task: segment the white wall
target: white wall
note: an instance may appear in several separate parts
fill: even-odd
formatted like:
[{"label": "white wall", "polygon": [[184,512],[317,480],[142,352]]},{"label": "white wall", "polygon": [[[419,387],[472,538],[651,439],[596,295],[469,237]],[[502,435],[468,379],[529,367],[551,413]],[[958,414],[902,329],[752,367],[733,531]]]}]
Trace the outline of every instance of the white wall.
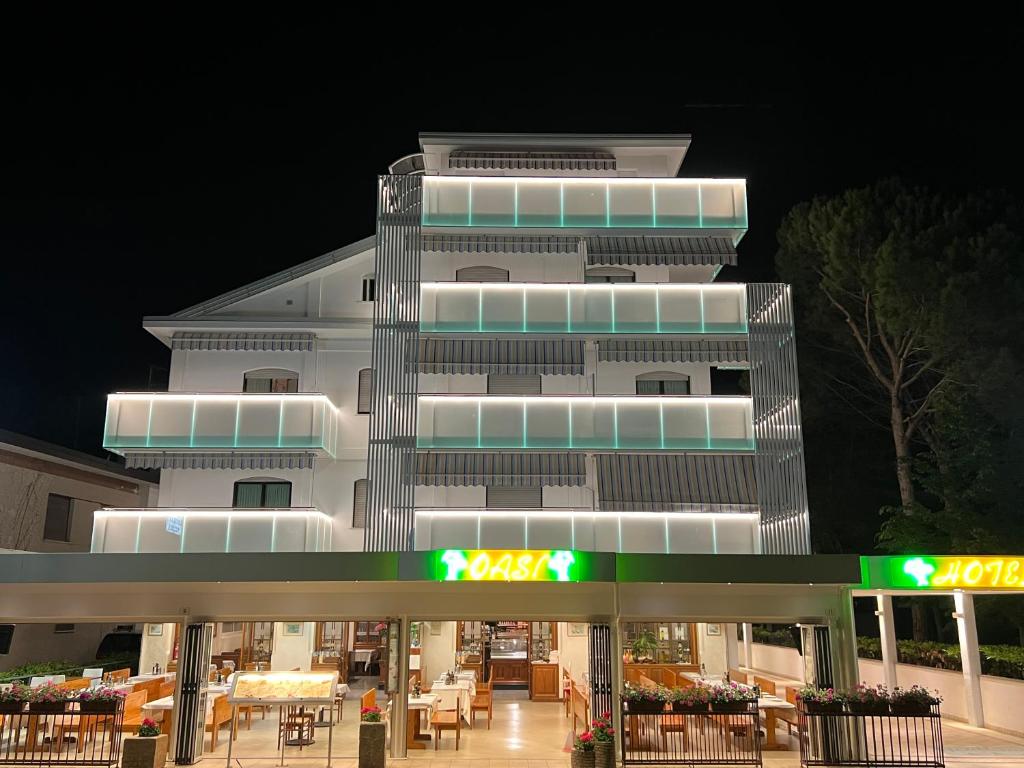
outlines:
[{"label": "white wall", "polygon": [[720,675],[724,676],[728,669],[726,644],[727,640],[725,624],[719,624],[721,634],[713,636],[708,634],[707,630],[708,624],[699,622],[696,626],[699,663],[704,665],[706,672],[710,675]]},{"label": "white wall", "polygon": [[162,624],[162,634],[158,636],[149,635],[149,624],[142,625],[142,644],[138,668],[140,673],[144,674],[149,672],[155,663],[159,663],[162,669],[166,670],[173,651],[173,642],[175,627],[173,623]]},{"label": "white wall", "polygon": [[453,621],[424,621],[421,625],[421,652],[420,656],[421,672],[421,680],[427,682],[438,679],[444,672],[455,666],[456,631],[457,623]]},{"label": "white wall", "polygon": [[744,658],[743,644],[740,643],[740,656],[743,666],[772,673],[782,677],[798,680],[803,680],[803,664],[801,655],[794,649],[752,642],[751,647],[753,659],[752,663]]},{"label": "white wall", "polygon": [[581,636],[573,637],[568,635],[568,622],[558,622],[559,679],[563,670],[567,671],[578,685],[582,686],[584,673],[589,670],[589,644],[588,633]]},{"label": "white wall", "polygon": [[271,671],[286,671],[298,668],[304,671],[310,671],[312,654],[315,642],[315,623],[309,622],[303,623],[303,630],[300,636],[284,635],[285,622],[275,622],[273,649],[271,659]]}]

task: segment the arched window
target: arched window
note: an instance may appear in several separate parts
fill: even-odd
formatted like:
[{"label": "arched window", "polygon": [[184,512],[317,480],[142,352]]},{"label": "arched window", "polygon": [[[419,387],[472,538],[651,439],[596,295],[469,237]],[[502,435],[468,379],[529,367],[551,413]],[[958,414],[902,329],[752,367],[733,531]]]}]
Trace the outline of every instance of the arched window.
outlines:
[{"label": "arched window", "polygon": [[359,370],[358,381],[357,412],[360,414],[367,414],[371,413],[372,399],[372,369],[367,368]]},{"label": "arched window", "polygon": [[584,283],[630,283],[635,282],[635,273],[631,270],[619,267],[608,266],[590,268],[586,270],[584,278]]},{"label": "arched window", "polygon": [[299,373],[284,369],[259,369],[244,373],[243,391],[257,393],[293,393],[298,391]]},{"label": "arched window", "polygon": [[510,271],[492,266],[481,265],[466,267],[456,270],[456,281],[475,282],[509,282],[509,272]]},{"label": "arched window", "polygon": [[361,293],[361,301],[366,302],[371,302],[375,301],[375,275],[367,275],[362,278]]},{"label": "arched window", "polygon": [[274,478],[254,478],[236,482],[234,485],[233,502],[232,506],[236,508],[287,508],[291,506],[291,496],[292,486],[290,482]]},{"label": "arched window", "polygon": [[367,506],[367,496],[368,488],[366,479],[360,479],[354,482],[353,503],[352,527],[357,528],[365,528],[366,524]]},{"label": "arched window", "polygon": [[681,373],[665,371],[641,374],[636,377],[636,395],[690,395],[689,376]]}]

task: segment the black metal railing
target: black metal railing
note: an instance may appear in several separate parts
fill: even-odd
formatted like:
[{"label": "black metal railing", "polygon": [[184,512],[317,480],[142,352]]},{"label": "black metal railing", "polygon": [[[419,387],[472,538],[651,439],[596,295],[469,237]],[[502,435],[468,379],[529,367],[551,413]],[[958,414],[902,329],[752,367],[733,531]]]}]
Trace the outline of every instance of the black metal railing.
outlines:
[{"label": "black metal railing", "polygon": [[696,713],[669,711],[647,712],[631,712],[625,707],[622,713],[621,757],[624,765],[671,764],[694,765],[763,765],[756,702],[737,711],[723,712],[701,711]]},{"label": "black metal railing", "polygon": [[121,700],[115,708],[105,711],[81,711],[79,702],[68,702],[64,710],[47,712],[24,710],[15,712],[0,710],[0,765],[55,765],[110,766],[117,765],[120,760],[124,704]]},{"label": "black metal railing", "polygon": [[888,768],[944,768],[944,758],[941,719],[938,705],[933,705],[927,713],[913,715],[888,713],[872,714],[849,712],[807,712],[802,709],[798,711],[801,760],[801,766],[884,766]]}]

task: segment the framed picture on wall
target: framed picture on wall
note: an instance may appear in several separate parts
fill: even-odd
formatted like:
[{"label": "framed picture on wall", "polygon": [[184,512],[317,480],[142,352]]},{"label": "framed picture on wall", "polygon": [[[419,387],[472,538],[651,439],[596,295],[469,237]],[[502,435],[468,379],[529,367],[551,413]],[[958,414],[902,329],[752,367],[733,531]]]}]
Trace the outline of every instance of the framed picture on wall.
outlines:
[{"label": "framed picture on wall", "polygon": [[587,635],[587,623],[583,622],[567,622],[567,636],[572,637],[583,637]]},{"label": "framed picture on wall", "polygon": [[706,626],[707,636],[717,636],[721,635],[721,624],[715,623],[708,623]]},{"label": "framed picture on wall", "polygon": [[163,636],[163,626],[162,622],[157,624],[147,624],[147,636]]},{"label": "framed picture on wall", "polygon": [[293,623],[283,622],[282,635],[285,636],[303,636],[303,623],[299,622]]}]

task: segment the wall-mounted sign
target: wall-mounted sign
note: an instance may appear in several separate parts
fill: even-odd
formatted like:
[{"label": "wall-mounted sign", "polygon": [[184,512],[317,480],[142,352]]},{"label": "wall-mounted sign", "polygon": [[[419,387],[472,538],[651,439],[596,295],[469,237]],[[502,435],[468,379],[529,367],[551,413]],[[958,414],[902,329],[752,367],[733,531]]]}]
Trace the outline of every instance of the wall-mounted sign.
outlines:
[{"label": "wall-mounted sign", "polygon": [[1019,556],[929,555],[915,555],[895,557],[866,557],[866,586],[875,589],[948,590],[962,589],[985,590],[1011,590],[1024,591],[1024,557]]},{"label": "wall-mounted sign", "polygon": [[567,550],[472,550],[451,549],[436,551],[435,574],[439,581],[506,581],[519,582],[558,581],[567,582],[579,580],[577,553]]}]

